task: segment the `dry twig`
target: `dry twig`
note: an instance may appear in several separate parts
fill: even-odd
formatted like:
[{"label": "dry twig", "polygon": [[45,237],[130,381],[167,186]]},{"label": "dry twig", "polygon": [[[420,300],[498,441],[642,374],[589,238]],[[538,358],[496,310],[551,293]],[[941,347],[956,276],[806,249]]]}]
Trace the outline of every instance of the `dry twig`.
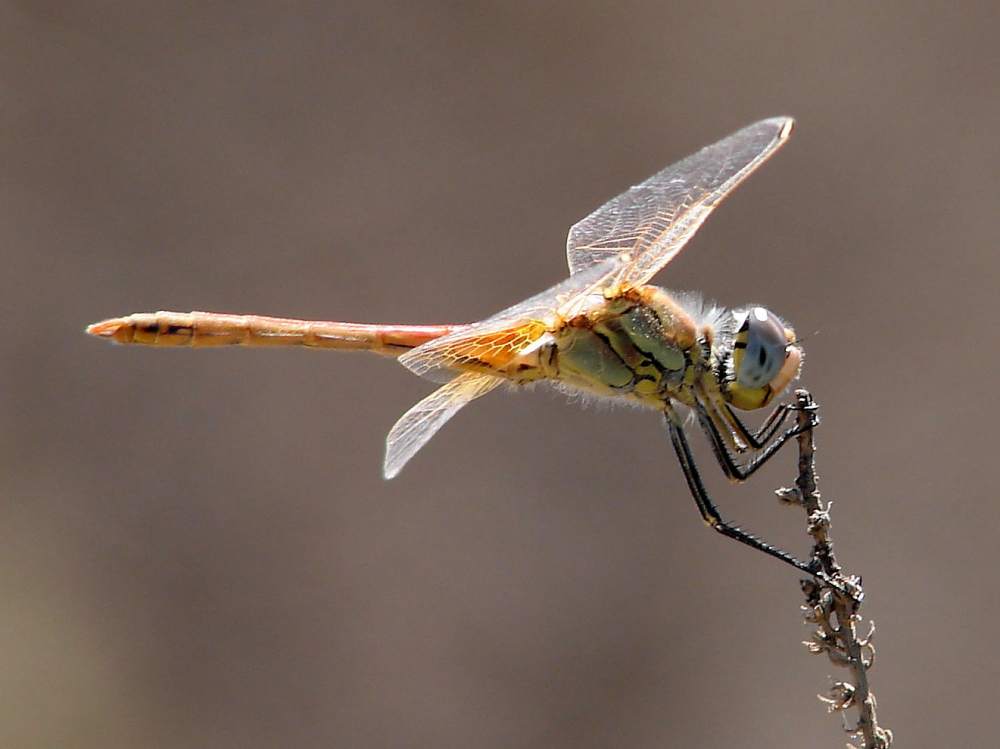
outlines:
[{"label": "dry twig", "polygon": [[892,741],[892,732],[878,726],[875,699],[869,688],[867,673],[874,660],[875,650],[871,640],[875,630],[873,623],[865,636],[859,637],[856,629],[861,619],[858,612],[864,596],[859,577],[844,575],[835,558],[830,534],[831,520],[829,512],[830,504],[821,502],[814,463],[813,428],[818,424],[817,407],[807,390],[799,389],[796,393],[799,428],[799,474],[794,488],[779,489],[778,496],[785,502],[802,506],[808,514],[809,533],[814,539],[812,559],[818,570],[814,578],[800,581],[807,603],[802,607],[807,625],[816,627],[805,644],[812,653],[828,655],[832,663],[848,670],[850,679],[834,683],[827,695],[820,696],[831,712],[843,712],[855,707],[859,713],[855,726],[848,725],[846,730],[861,743],[862,749],[888,749]]}]

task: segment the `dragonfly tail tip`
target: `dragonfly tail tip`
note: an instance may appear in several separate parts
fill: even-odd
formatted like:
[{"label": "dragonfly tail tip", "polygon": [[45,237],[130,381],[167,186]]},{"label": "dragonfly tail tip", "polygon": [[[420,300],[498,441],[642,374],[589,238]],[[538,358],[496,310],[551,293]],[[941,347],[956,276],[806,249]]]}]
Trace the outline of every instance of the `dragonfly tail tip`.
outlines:
[{"label": "dragonfly tail tip", "polygon": [[87,334],[97,337],[115,340],[119,340],[121,334],[125,332],[126,325],[122,319],[117,318],[96,323],[89,325],[86,329]]}]

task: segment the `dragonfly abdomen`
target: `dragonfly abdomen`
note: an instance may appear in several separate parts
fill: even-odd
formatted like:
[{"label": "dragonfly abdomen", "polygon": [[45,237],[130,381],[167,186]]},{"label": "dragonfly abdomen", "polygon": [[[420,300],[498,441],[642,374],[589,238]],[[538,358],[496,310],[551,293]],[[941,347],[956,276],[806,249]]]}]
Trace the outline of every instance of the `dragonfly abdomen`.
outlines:
[{"label": "dragonfly abdomen", "polygon": [[302,320],[251,315],[233,315],[203,312],[155,312],[139,313],[94,324],[87,329],[90,334],[110,339],[118,343],[160,346],[185,346],[198,347],[236,345],[256,347],[295,346],[349,350],[362,350],[395,357],[417,346],[460,329],[462,325],[418,326],[365,324]]}]

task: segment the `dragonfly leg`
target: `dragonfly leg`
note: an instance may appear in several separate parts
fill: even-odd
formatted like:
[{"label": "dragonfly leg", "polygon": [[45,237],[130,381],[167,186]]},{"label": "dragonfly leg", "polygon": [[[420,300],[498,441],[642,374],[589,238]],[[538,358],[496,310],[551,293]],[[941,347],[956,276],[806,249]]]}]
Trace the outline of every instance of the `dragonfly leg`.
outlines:
[{"label": "dragonfly leg", "polygon": [[713,388],[704,388],[701,399],[707,407],[707,411],[725,438],[728,445],[739,454],[749,450],[756,451],[762,449],[776,434],[790,414],[796,410],[794,406],[784,403],[779,404],[775,407],[756,431],[752,431],[743,423],[717,389]]},{"label": "dragonfly leg", "polygon": [[689,487],[704,522],[719,533],[776,558],[810,575],[815,575],[818,570],[817,560],[803,561],[776,547],[761,540],[723,519],[705,487],[699,473],[679,416],[669,403],[666,410],[666,421],[674,448]]},{"label": "dragonfly leg", "polygon": [[[773,411],[757,434],[767,433],[762,441],[756,442],[752,449],[756,454],[742,466],[729,450],[725,432],[721,432],[717,423],[707,411],[712,408],[710,404],[698,410],[699,421],[708,439],[714,455],[729,479],[736,482],[744,481],[776,454],[788,440],[817,425],[819,420],[814,418],[808,426],[802,427],[796,425],[778,434],[778,430],[788,415],[798,408],[789,404],[782,404]],[[734,413],[729,415],[745,429]]]},{"label": "dragonfly leg", "polygon": [[727,402],[722,404],[723,415],[726,421],[731,424],[752,450],[759,450],[772,439],[781,427],[786,419],[796,409],[788,403],[781,403],[774,408],[756,432],[751,432],[733,411]]}]

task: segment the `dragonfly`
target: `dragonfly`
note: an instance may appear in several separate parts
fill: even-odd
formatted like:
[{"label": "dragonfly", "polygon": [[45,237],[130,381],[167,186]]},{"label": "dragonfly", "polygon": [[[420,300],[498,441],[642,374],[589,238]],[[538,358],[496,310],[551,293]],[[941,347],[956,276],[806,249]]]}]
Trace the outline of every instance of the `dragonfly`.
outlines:
[{"label": "dragonfly", "polygon": [[296,346],[368,351],[398,359],[407,369],[442,385],[406,412],[389,431],[383,471],[390,480],[460,408],[504,384],[523,386],[544,382],[566,390],[633,403],[662,413],[685,479],[705,523],[720,533],[812,574],[815,567],[724,520],[704,485],[685,431],[688,424],[698,422],[723,473],[736,483],[747,479],[802,429],[785,425],[794,405],[778,403],[757,429],[747,427],[734,410],[755,411],[771,405],[799,375],[804,353],[790,325],[760,304],[727,310],[694,293],[673,293],[646,283],[683,249],[717,205],[788,140],[795,121],[779,116],[752,124],[668,167],[601,206],[570,228],[567,243],[569,279],[479,322],[450,325],[365,324],[198,312],[137,313],[92,324],[88,333],[117,343],[159,346]]}]

